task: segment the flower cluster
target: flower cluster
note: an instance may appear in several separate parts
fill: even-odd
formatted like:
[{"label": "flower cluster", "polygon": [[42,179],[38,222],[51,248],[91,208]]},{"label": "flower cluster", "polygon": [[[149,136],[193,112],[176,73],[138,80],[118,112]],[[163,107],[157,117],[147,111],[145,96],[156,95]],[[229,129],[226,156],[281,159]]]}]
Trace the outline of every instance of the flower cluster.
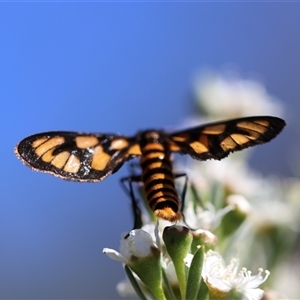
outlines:
[{"label": "flower cluster", "polygon": [[[125,269],[131,284],[123,282],[118,287],[119,292],[124,296],[132,296],[136,294],[142,299],[152,298],[158,299],[204,299],[208,294],[211,299],[231,299],[235,294],[235,297],[243,297],[247,299],[261,299],[263,291],[257,287],[265,282],[269,275],[269,271],[265,271],[265,276],[262,276],[263,270],[260,268],[258,274],[253,276],[246,268],[242,268],[238,272],[238,260],[234,257],[226,267],[222,257],[218,252],[212,250],[204,251],[210,247],[213,248],[216,243],[216,236],[209,232],[202,231],[201,233],[194,232],[183,226],[175,225],[164,228],[161,244],[163,245],[160,250],[157,246],[157,241],[154,241],[149,233],[142,229],[132,230],[129,234],[123,235],[121,241],[120,252],[107,248],[103,249],[103,252],[113,259],[121,262],[126,265]],[[194,242],[197,246],[193,247]]]},{"label": "flower cluster", "polygon": [[196,78],[195,83],[196,102],[197,106],[201,111],[201,114],[211,118],[220,119],[226,119],[244,117],[251,115],[280,115],[282,111],[282,107],[279,102],[275,97],[268,94],[264,86],[260,82],[250,79],[241,79],[237,72],[228,69],[226,72],[220,74],[212,71],[204,73]]},{"label": "flower cluster", "polygon": [[[300,187],[300,180],[296,178],[280,179],[273,177],[264,177],[251,169],[248,163],[249,150],[229,156],[221,162],[215,161],[199,162],[192,160],[184,164],[175,160],[175,168],[181,171],[185,170],[191,184],[187,190],[183,213],[187,224],[179,224],[173,225],[161,220],[154,223],[150,210],[143,210],[142,227],[123,235],[119,251],[107,248],[103,249],[104,253],[123,264],[128,278],[119,283],[117,287],[120,294],[125,297],[137,296],[141,299],[263,299],[279,299],[288,290],[290,298],[297,297],[297,279],[300,275],[293,259],[292,249],[296,249],[297,237],[299,233],[300,205],[299,201]],[[253,115],[281,115],[281,107],[276,99],[268,95],[263,85],[251,80],[243,80],[232,74],[228,77],[218,74],[211,74],[207,77],[199,79],[196,86],[197,105],[199,109],[198,120],[235,118]],[[268,281],[268,286],[282,293],[277,294],[271,290],[262,290],[259,286],[264,285],[271,272],[262,270],[261,266],[266,266],[273,272]],[[244,267],[250,264],[251,268],[259,271],[254,275]],[[183,189],[179,180],[178,189]],[[229,261],[227,266],[224,261]]]}]

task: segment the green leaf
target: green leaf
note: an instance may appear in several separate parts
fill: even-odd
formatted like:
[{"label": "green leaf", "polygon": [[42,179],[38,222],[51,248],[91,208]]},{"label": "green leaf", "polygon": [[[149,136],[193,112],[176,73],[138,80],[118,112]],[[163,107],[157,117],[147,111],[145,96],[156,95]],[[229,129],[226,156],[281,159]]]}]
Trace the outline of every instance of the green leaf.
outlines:
[{"label": "green leaf", "polygon": [[200,288],[201,279],[202,269],[204,258],[204,247],[200,247],[202,248],[198,248],[194,255],[194,256],[191,263],[188,275],[186,291],[186,299],[193,300],[193,299],[197,299],[197,294]]},{"label": "green leaf", "polygon": [[209,290],[208,292],[208,288],[207,286],[203,280],[203,278],[201,278],[201,280],[200,287],[198,291],[197,298],[195,299],[200,300],[205,300],[207,297]]},{"label": "green leaf", "polygon": [[125,265],[125,271],[128,278],[131,284],[139,298],[139,299],[146,300],[147,300],[147,298],[144,294],[132,272],[129,267]]}]

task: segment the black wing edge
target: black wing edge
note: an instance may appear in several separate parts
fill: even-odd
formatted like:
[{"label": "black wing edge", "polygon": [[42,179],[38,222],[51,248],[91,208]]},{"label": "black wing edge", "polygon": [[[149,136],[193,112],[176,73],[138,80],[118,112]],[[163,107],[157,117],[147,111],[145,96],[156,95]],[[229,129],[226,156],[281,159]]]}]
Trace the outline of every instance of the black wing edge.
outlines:
[{"label": "black wing edge", "polygon": [[[227,151],[223,151],[217,146],[216,149],[210,148],[211,152],[196,153],[187,143],[183,142],[176,142],[180,147],[181,151],[178,151],[179,154],[189,154],[193,158],[198,160],[202,160],[215,159],[220,160],[228,156],[230,153],[242,150],[252,146],[263,144],[268,142],[275,138],[283,129],[286,125],[286,122],[282,119],[278,117],[270,116],[252,116],[246,117],[226,120],[214,122],[206,123],[202,125],[190,128],[180,131],[171,133],[170,136],[172,137],[178,135],[187,133],[191,133],[194,137],[200,134],[203,129],[207,127],[226,124],[226,127],[230,129],[235,127],[237,123],[241,122],[250,121],[252,122],[261,120],[265,120],[269,122],[269,125],[265,133],[255,140],[252,140],[251,143],[236,147],[235,149]],[[225,134],[227,130],[223,133]],[[231,132],[231,130],[228,131]]]},{"label": "black wing edge", "polygon": [[32,146],[31,145],[33,141],[44,137],[49,138],[57,136],[61,136],[73,139],[74,138],[79,135],[95,136],[100,139],[107,140],[111,140],[114,138],[124,138],[130,140],[131,138],[122,135],[116,134],[104,134],[87,132],[65,131],[50,131],[48,132],[43,132],[31,135],[27,137],[22,140],[15,146],[14,151],[15,155],[21,160],[21,162],[32,170],[41,172],[48,173],[54,176],[68,181],[87,182],[97,182],[101,181],[111,174],[116,172],[122,165],[125,161],[131,159],[132,157],[122,159],[121,155],[117,155],[113,158],[113,162],[108,164],[104,170],[100,171],[90,169],[89,173],[86,177],[81,173],[73,173],[75,174],[68,173],[60,169],[52,167],[50,163],[48,164],[39,159],[39,157],[35,154]]}]

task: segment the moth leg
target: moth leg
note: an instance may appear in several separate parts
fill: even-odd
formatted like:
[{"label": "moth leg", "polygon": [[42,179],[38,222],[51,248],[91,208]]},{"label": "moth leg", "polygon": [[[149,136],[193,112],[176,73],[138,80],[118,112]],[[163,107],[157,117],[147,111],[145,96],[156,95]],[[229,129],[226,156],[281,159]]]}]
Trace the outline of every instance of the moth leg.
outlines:
[{"label": "moth leg", "polygon": [[184,206],[186,193],[187,189],[188,181],[188,177],[186,173],[180,173],[178,174],[174,174],[175,179],[182,177],[186,177],[184,179],[184,183],[183,188],[181,194],[181,206],[180,211],[182,215],[183,219],[183,222],[189,227],[187,223],[186,222],[185,217],[183,213]]},{"label": "moth leg", "polygon": [[194,182],[191,181],[190,186],[191,191],[194,199],[195,199],[196,204],[201,206],[203,209],[205,206],[202,200],[200,195],[199,194],[195,185]]},{"label": "moth leg", "polygon": [[194,183],[191,181],[189,181],[189,179],[186,173],[180,173],[174,175],[175,179],[182,177],[185,177],[184,182],[183,188],[181,194],[181,209],[180,209],[183,219],[184,224],[188,226],[191,230],[195,230],[188,225],[186,221],[185,216],[183,212],[185,203],[185,198],[188,186],[189,184],[189,187],[191,190],[193,197],[195,203],[196,201],[196,205],[201,205],[203,208],[203,203],[199,194],[198,193]]},{"label": "moth leg", "polygon": [[[203,210],[205,207],[205,206],[202,199],[197,190],[196,186],[192,180],[189,186],[191,187],[189,187],[192,194],[193,199],[193,203],[194,207],[198,207],[198,206],[202,207]],[[194,229],[190,227],[191,230],[195,231],[199,228]]]},{"label": "moth leg", "polygon": [[135,176],[130,176],[122,178],[120,180],[121,185],[124,191],[128,196],[131,200],[132,213],[134,218],[134,222],[133,229],[136,229],[141,228],[142,224],[142,219],[141,217],[142,213],[135,195],[134,192],[133,185],[132,187],[133,182],[141,182],[141,176],[139,175],[133,175]]},{"label": "moth leg", "polygon": [[140,169],[141,169],[140,165],[138,161],[132,161],[128,164],[129,174],[131,174],[131,176],[129,177],[138,176],[136,175],[140,173]]}]

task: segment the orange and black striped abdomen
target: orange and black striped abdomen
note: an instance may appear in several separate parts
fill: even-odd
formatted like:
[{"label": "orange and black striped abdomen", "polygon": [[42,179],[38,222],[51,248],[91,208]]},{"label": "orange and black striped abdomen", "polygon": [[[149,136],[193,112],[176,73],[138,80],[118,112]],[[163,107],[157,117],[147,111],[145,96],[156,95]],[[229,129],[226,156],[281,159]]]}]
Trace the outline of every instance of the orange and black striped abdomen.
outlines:
[{"label": "orange and black striped abdomen", "polygon": [[[157,217],[173,222],[181,219],[180,207],[180,203],[174,183],[174,176],[168,150],[164,146],[163,144],[155,140],[151,141],[149,141],[142,146],[141,149],[142,154],[140,163],[142,170],[142,179],[149,207],[153,210]],[[159,132],[151,132],[147,135],[155,134],[159,137]]]}]

